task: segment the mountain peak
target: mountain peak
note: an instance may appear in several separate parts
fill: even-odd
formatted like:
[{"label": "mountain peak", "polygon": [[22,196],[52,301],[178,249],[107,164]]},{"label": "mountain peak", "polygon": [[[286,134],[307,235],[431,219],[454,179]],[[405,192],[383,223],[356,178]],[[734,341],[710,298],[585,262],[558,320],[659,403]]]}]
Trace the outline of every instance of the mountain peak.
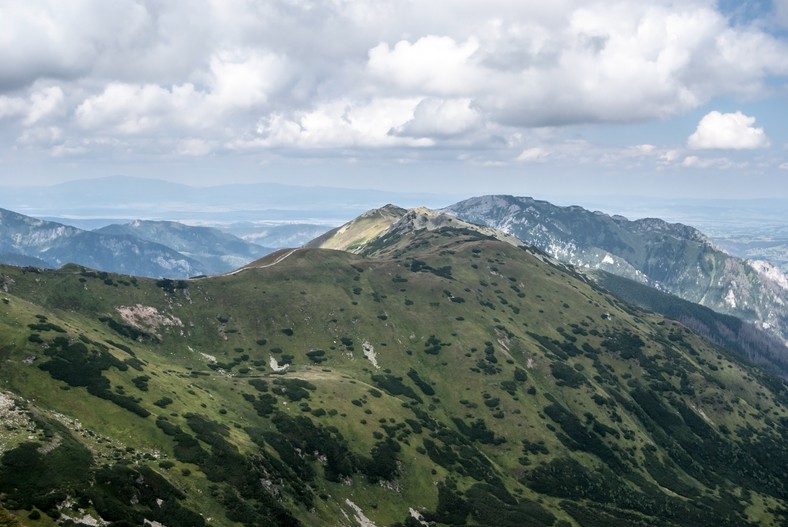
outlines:
[{"label": "mountain peak", "polygon": [[467,222],[449,214],[424,207],[404,209],[391,204],[381,208],[368,211],[347,223],[308,243],[305,247],[343,250],[358,254],[366,254],[373,245],[378,250],[393,243],[401,236],[422,231],[432,231],[446,228],[476,232],[484,236],[504,241],[512,245],[519,246],[524,244],[515,238],[497,230]]}]

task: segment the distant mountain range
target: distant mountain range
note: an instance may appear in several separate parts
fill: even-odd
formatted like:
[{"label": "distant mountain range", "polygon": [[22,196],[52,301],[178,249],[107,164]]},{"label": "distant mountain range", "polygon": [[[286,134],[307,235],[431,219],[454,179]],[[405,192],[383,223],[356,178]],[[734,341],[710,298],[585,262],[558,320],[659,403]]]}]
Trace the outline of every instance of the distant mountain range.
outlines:
[{"label": "distant mountain range", "polygon": [[683,324],[626,303],[576,270],[510,235],[429,210],[389,207],[363,215],[315,243],[329,247],[281,250],[230,274],[181,280],[148,279],[97,273],[71,266],[49,271],[0,265],[0,461],[0,526],[72,525],[199,527],[207,526],[480,527],[784,527],[788,518],[788,385],[733,352],[708,342]]},{"label": "distant mountain range", "polygon": [[139,276],[178,278],[227,272],[272,251],[212,228],[192,227],[172,222],[139,221],[124,225],[107,226],[97,231],[88,231],[54,222],[36,219],[0,208],[0,262],[18,265],[57,268],[71,262],[97,270]]},{"label": "distant mountain range", "polygon": [[559,207],[547,202],[525,197],[501,196],[482,196],[457,203],[442,210],[462,219],[501,230],[537,247],[556,258],[583,269],[597,269],[635,280],[684,299],[758,324],[788,342],[788,278],[775,267],[765,262],[750,262],[729,255],[715,247],[704,234],[693,228],[682,224],[671,224],[659,219],[643,219],[631,221],[621,216],[612,216],[578,207]]},{"label": "distant mountain range", "polygon": [[[703,233],[689,226],[652,219],[631,220],[577,207],[559,207],[545,201],[509,196],[485,196],[462,201],[442,210],[448,214],[510,235],[578,268],[610,272],[759,325],[788,343],[788,278],[772,265],[735,258],[715,247]],[[0,261],[16,264],[56,267],[72,262],[102,270],[149,276],[176,278],[232,271],[284,245],[298,246],[326,229],[325,225],[284,225],[263,227],[253,222],[236,222],[231,224],[247,241],[214,228],[189,226],[169,221],[139,221],[105,226],[93,232],[7,213],[2,232],[5,241],[0,247]],[[408,213],[416,223],[439,221],[425,208],[420,215],[392,205],[366,212],[348,224],[330,232],[310,245],[329,239],[338,248],[352,252]],[[158,199],[198,190],[166,183],[150,199]],[[127,192],[131,204],[136,198],[134,179],[115,178],[119,191]],[[69,185],[97,199],[103,192],[81,181]],[[229,188],[216,189],[218,202],[236,192]],[[279,188],[281,197],[294,190],[290,186]],[[271,248],[260,246],[259,240],[271,241]]]},{"label": "distant mountain range", "polygon": [[98,229],[94,233],[123,236],[131,236],[151,242],[164,245],[200,262],[205,270],[205,274],[218,274],[236,269],[273,251],[274,249],[260,246],[214,228],[189,226],[180,223],[168,221],[147,221],[138,220],[122,225],[111,225]]},{"label": "distant mountain range", "polygon": [[94,269],[132,275],[160,277],[184,277],[206,273],[208,269],[199,262],[163,245],[127,235],[102,234],[83,230],[57,223],[40,220],[0,208],[0,252],[5,255],[3,262],[14,263],[21,258],[34,258],[44,267],[57,268],[69,263],[74,263]]}]

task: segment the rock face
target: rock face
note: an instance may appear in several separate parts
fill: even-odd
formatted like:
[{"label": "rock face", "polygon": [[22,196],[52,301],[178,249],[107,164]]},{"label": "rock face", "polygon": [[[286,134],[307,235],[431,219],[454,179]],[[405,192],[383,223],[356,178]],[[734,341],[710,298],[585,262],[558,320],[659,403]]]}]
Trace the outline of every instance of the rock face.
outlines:
[{"label": "rock face", "polygon": [[485,196],[462,201],[443,210],[464,220],[499,229],[539,248],[559,259],[580,268],[598,269],[638,281],[679,297],[752,322],[775,334],[788,344],[788,280],[776,267],[735,258],[714,247],[705,235],[691,227],[650,218],[631,221],[621,216],[612,216],[599,212],[592,212],[577,206],[561,207],[527,197],[499,196]]}]

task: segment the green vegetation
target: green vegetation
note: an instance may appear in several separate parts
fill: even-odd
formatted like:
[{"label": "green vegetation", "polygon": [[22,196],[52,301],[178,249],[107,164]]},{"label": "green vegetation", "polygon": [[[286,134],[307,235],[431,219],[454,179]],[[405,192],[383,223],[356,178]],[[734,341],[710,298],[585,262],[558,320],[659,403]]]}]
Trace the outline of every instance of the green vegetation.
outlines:
[{"label": "green vegetation", "polygon": [[357,515],[356,506],[376,525],[416,525],[410,507],[435,525],[584,527],[588,525],[777,526],[787,522],[788,390],[784,382],[753,367],[736,353],[710,344],[680,324],[627,305],[572,272],[541,260],[532,249],[510,246],[473,231],[440,229],[398,234],[358,248],[371,256],[321,250],[298,250],[277,265],[233,274],[179,282],[136,279],[86,271],[31,271],[0,266],[0,284],[11,284],[0,307],[0,411],[6,424],[0,431],[0,523],[51,526],[55,518],[93,516],[119,526],[154,521],[167,525],[332,525]]}]

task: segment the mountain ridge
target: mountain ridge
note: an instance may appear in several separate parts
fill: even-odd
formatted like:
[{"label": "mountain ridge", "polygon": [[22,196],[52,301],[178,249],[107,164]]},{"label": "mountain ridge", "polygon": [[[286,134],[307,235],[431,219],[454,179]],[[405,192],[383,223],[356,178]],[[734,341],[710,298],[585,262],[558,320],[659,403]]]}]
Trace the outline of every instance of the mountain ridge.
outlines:
[{"label": "mountain ridge", "polygon": [[37,219],[0,208],[0,251],[16,257],[32,257],[44,262],[49,267],[59,267],[68,263],[76,263],[89,267],[146,276],[187,276],[203,273],[203,268],[198,262],[163,245],[126,235],[113,235],[91,232],[53,222]]},{"label": "mountain ridge", "polygon": [[188,226],[177,222],[167,221],[135,220],[124,225],[114,224],[92,231],[101,234],[127,235],[166,246],[200,262],[203,267],[203,274],[219,274],[233,270],[272,251],[272,249],[248,242],[215,228],[196,226]]},{"label": "mountain ridge", "polygon": [[[752,323],[743,323],[739,318],[722,314],[647,285],[640,287],[626,283],[630,279],[614,280],[616,274],[579,267],[580,271],[624,300],[690,326],[712,342],[734,350],[777,375],[788,379],[788,346],[779,338]],[[307,246],[347,250],[367,256],[386,254],[389,246],[396,243],[399,236],[424,230],[435,230],[450,226],[456,229],[473,230],[516,246],[527,245],[525,241],[488,228],[458,220],[452,220],[452,216],[422,208],[408,210],[387,206],[381,209],[374,209],[316,239]],[[694,228],[679,224],[670,224],[658,219],[637,220],[635,230],[649,232],[655,229],[675,232],[703,243],[708,243],[707,238]],[[553,265],[562,266],[557,259],[542,252],[533,245],[526,249]],[[625,217],[610,218],[625,225],[630,222]],[[580,207],[568,207],[575,212],[586,212]],[[593,215],[606,216],[599,211]]]},{"label": "mountain ridge", "polygon": [[0,412],[20,423],[14,430],[0,429],[0,507],[33,526],[70,515],[85,523],[105,520],[138,525],[147,520],[169,525],[288,525],[411,526],[416,524],[569,527],[615,525],[686,527],[710,523],[722,527],[781,525],[788,516],[787,384],[749,364],[734,353],[710,344],[681,324],[631,306],[531,246],[508,244],[455,220],[433,229],[421,228],[421,213],[414,210],[400,228],[369,239],[359,253],[313,248],[281,251],[233,274],[186,280],[158,280],[97,273],[77,266],[55,271],[0,267]]},{"label": "mountain ridge", "polygon": [[775,332],[784,342],[788,343],[788,315],[784,308],[788,301],[788,290],[776,277],[780,271],[770,267],[766,273],[763,268],[731,256],[717,249],[706,236],[696,229],[682,224],[671,224],[658,219],[628,220],[621,216],[612,216],[599,212],[591,212],[578,206],[558,207],[547,202],[524,197],[504,196],[484,196],[463,201],[441,210],[469,221],[476,222],[500,229],[538,247],[554,257],[581,268],[600,269],[647,284],[680,297],[759,324],[764,328]]},{"label": "mountain ridge", "polygon": [[185,278],[196,275],[221,274],[238,268],[274,250],[246,241],[215,228],[187,226],[176,222],[137,220],[124,225],[110,225],[91,231],[27,216],[0,208],[0,262],[56,268],[69,263],[75,263],[102,271],[163,278]]}]

